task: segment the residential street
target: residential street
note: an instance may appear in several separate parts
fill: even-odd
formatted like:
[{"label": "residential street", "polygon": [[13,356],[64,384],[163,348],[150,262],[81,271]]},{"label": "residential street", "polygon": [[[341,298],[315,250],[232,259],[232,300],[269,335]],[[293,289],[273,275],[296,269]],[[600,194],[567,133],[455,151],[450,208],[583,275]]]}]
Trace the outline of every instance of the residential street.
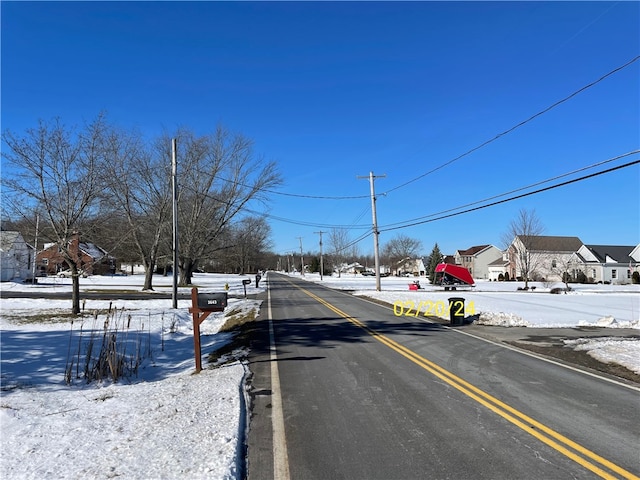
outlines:
[{"label": "residential street", "polygon": [[542,360],[472,334],[471,330],[457,329],[412,318],[394,316],[390,309],[321,286],[270,273],[268,297],[254,326],[250,359],[252,410],[248,443],[248,479],[255,480],[275,478],[310,479],[445,479],[636,478],[640,473],[637,448],[640,437],[638,388]]}]

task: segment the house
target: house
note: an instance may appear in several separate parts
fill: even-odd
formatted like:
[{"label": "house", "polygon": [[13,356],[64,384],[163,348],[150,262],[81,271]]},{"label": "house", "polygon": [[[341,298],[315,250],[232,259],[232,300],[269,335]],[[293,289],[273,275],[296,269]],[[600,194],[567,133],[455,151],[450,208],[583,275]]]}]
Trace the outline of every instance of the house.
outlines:
[{"label": "house", "polygon": [[[81,242],[78,234],[74,234],[69,242],[69,251],[79,269],[90,275],[93,274],[111,274],[115,273],[116,267],[116,260],[103,249],[95,244],[88,242]],[[55,274],[68,269],[68,265],[64,258],[58,245],[54,243],[45,244],[45,248],[37,254],[36,259],[38,269],[41,274]]]},{"label": "house", "polygon": [[517,235],[507,249],[509,264],[509,274],[511,278],[523,278],[525,271],[530,280],[562,281],[564,273],[568,271],[575,254],[584,243],[577,237],[559,236],[531,236]]},{"label": "house", "polygon": [[132,275],[137,274],[145,274],[146,271],[144,265],[140,263],[126,262],[120,263],[120,271],[124,273]]},{"label": "house", "polygon": [[509,256],[507,252],[503,252],[499,258],[488,264],[488,279],[491,281],[497,281],[502,280],[506,278],[506,274],[510,271],[509,267],[510,263],[509,260]]},{"label": "house", "polygon": [[501,259],[503,255],[501,250],[492,245],[480,245],[471,247],[465,250],[457,250],[454,256],[455,260],[455,264],[465,267],[471,274],[474,279],[486,279],[490,278],[489,271],[489,265],[497,259]]},{"label": "house", "polygon": [[456,263],[455,259],[455,255],[443,255],[441,261],[438,263],[443,263],[454,264]]},{"label": "house", "polygon": [[594,245],[582,245],[573,257],[570,272],[573,279],[580,281],[582,276],[584,281],[599,283],[624,284],[632,283],[632,275],[634,271],[638,271],[640,264],[640,244],[636,246]]},{"label": "house", "polygon": [[347,264],[342,264],[338,266],[334,270],[339,273],[347,273],[358,274],[365,270],[365,267],[357,262]]},{"label": "house", "polygon": [[18,281],[31,280],[33,277],[33,247],[27,244],[20,233],[15,231],[0,231],[0,281]]},{"label": "house", "polygon": [[405,275],[422,276],[426,275],[426,269],[422,258],[409,258],[409,257],[402,260],[397,263],[395,268],[394,275],[399,276]]}]

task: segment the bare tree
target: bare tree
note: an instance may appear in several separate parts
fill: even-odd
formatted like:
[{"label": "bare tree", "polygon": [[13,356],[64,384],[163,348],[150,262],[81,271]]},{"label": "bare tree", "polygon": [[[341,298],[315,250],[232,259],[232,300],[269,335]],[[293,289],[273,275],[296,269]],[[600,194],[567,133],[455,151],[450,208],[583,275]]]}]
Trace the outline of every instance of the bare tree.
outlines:
[{"label": "bare tree", "polygon": [[386,261],[396,264],[401,261],[417,257],[419,255],[422,248],[422,243],[420,240],[414,239],[402,234],[400,234],[387,242],[382,249],[382,255]]},{"label": "bare tree", "polygon": [[515,274],[520,273],[525,282],[525,288],[528,288],[528,282],[534,275],[544,258],[539,252],[540,248],[540,235],[544,232],[544,227],[534,210],[529,210],[521,209],[516,218],[511,221],[508,229],[503,236],[503,241],[509,253],[509,260],[513,267]]},{"label": "bare tree", "polygon": [[233,246],[229,254],[233,259],[238,273],[243,274],[249,272],[258,268],[257,263],[260,257],[270,246],[270,239],[271,231],[270,227],[264,218],[252,216],[244,218],[235,224],[232,229],[233,233]]},{"label": "bare tree", "polygon": [[8,148],[1,153],[12,168],[3,172],[3,183],[12,194],[21,199],[21,204],[27,208],[39,208],[44,215],[54,241],[58,244],[60,251],[72,274],[72,314],[80,313],[79,288],[79,267],[76,256],[71,248],[72,237],[81,231],[95,213],[104,190],[104,139],[108,127],[103,115],[99,115],[93,122],[88,124],[78,133],[62,124],[59,118],[49,122],[40,121],[37,128],[29,129],[22,136],[7,130],[1,135]]},{"label": "bare tree", "polygon": [[329,233],[328,245],[329,243],[329,255],[332,260],[334,268],[338,270],[338,276],[341,277],[341,266],[349,259],[354,259],[359,256],[357,244],[352,241],[349,236],[348,230],[340,228],[333,228]]},{"label": "bare tree", "polygon": [[551,254],[547,260],[549,264],[547,270],[558,276],[565,285],[566,291],[570,291],[569,282],[579,280],[578,277],[583,272],[578,268],[579,264],[574,255],[569,256],[561,254]]},{"label": "bare tree", "polygon": [[183,130],[176,136],[178,145],[179,207],[179,251],[180,285],[190,285],[192,275],[199,261],[212,255],[216,248],[216,237],[221,234],[234,218],[248,206],[251,201],[266,201],[266,190],[279,184],[281,180],[274,162],[266,162],[254,154],[252,141],[239,134],[233,134],[220,126],[213,134],[198,137],[188,130]]},{"label": "bare tree", "polygon": [[145,271],[143,290],[153,290],[152,282],[162,238],[170,232],[169,222],[171,218],[172,204],[171,175],[171,159],[170,144],[167,138],[161,138],[150,148],[145,147],[139,134],[120,131],[113,131],[109,137],[107,146],[109,190],[113,207],[125,215],[129,228],[129,233],[137,256],[143,264]]}]

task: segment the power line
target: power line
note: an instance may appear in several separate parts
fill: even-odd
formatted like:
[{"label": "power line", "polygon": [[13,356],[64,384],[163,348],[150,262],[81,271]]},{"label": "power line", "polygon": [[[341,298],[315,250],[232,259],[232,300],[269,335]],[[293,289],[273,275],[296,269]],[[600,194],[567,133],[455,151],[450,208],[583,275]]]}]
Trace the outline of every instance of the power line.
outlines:
[{"label": "power line", "polygon": [[373,234],[372,230],[363,234],[362,235],[339,249],[334,250],[335,253],[337,253],[345,251],[353,246],[366,239]]},{"label": "power line", "polygon": [[[371,228],[370,226],[344,225],[339,225],[323,224],[289,219],[282,217],[244,207],[243,211],[262,217],[267,218],[285,223],[316,228],[327,228],[356,229],[366,229]],[[195,193],[203,197],[211,199],[223,205],[232,206],[234,202],[230,202],[223,200],[216,196],[205,192],[201,192],[189,185],[180,183],[179,186],[181,190],[187,190]],[[364,198],[369,198],[365,196]]]},{"label": "power line", "polygon": [[341,225],[321,224],[301,221],[289,219],[285,218],[262,212],[259,212],[248,208],[244,210],[250,213],[268,218],[285,223],[322,229],[323,228],[332,229],[332,228],[349,230],[352,229],[369,229],[372,227],[369,225],[364,225],[360,226],[354,225]]},{"label": "power line", "polygon": [[337,197],[329,196],[320,196],[310,195],[294,194],[281,192],[270,190],[265,190],[265,193],[269,193],[271,194],[291,197],[300,198],[312,199],[331,200],[349,200],[369,198],[367,195],[355,196],[335,196]]},{"label": "power line", "polygon": [[[440,165],[421,175],[388,190],[380,195],[384,195],[400,189],[425,177],[459,160],[484,147],[530,122],[599,83],[609,77],[633,64],[640,59],[640,55],[603,75],[596,80],[584,86],[565,97],[517,124],[487,140],[475,147]],[[368,198],[368,195],[352,196],[327,196],[300,194],[281,192],[273,190],[264,190],[264,193],[289,197],[296,198],[323,200],[356,200]],[[219,180],[248,188],[252,187],[240,183],[236,181],[226,179],[221,177],[217,177]]]},{"label": "power line", "polygon": [[602,76],[598,79],[583,87],[532,116],[488,140],[460,155],[421,175],[389,190],[385,193],[389,193],[404,187],[425,177],[461,159],[493,142],[517,129],[549,111],[599,83],[608,77],[627,67],[640,59],[640,55],[636,57]]},{"label": "power line", "polygon": [[[419,221],[409,220],[389,225],[379,228],[379,232],[387,232],[433,222],[494,206],[582,181],[594,177],[639,164],[640,160],[636,160],[631,162],[553,185],[483,205],[452,213],[447,213],[469,206],[475,205],[482,202],[520,191],[583,171],[635,154],[640,153],[640,150],[635,150],[570,172],[523,187],[475,202],[424,217],[429,219]],[[245,208],[247,212],[263,217],[292,224],[317,228],[365,229],[369,230],[339,250],[345,250],[359,243],[373,234],[369,226],[359,226],[353,225],[349,226],[339,225],[318,224],[293,220]],[[227,203],[209,194],[203,195],[222,203]],[[435,218],[428,218],[436,215],[441,215]],[[184,186],[188,189],[194,189]]]},{"label": "power line", "polygon": [[525,190],[547,183],[593,168],[621,159],[634,154],[640,153],[640,149],[630,152],[587,166],[541,181],[503,193],[470,203],[431,214],[399,222],[389,224],[384,227],[387,228],[397,225],[403,225],[407,223],[433,217],[458,210],[485,202],[521,191]]},{"label": "power line", "polygon": [[[318,195],[298,194],[275,191],[275,190],[266,189],[262,192],[277,195],[296,198],[312,199],[329,200],[355,200],[368,198],[368,195],[350,196],[322,196]],[[244,184],[235,180],[230,180],[223,177],[217,176],[216,179],[224,182],[229,183],[243,187],[248,188],[252,188],[252,186]]]},{"label": "power line", "polygon": [[480,206],[445,215],[435,218],[389,228],[381,228],[380,231],[390,231],[398,229],[406,228],[418,225],[432,222],[486,208],[498,205],[553,189],[581,181],[635,165],[640,163],[640,159],[635,161],[581,177],[550,186],[530,192]]},{"label": "power line", "polygon": [[[380,228],[380,231],[388,231],[429,222],[442,219],[494,205],[543,191],[572,183],[584,179],[610,172],[616,170],[618,167],[600,172],[590,176],[583,177],[543,189],[541,189],[498,202],[494,202],[477,208],[467,209],[458,213],[448,214],[451,212],[482,203],[541,185],[593,168],[636,154],[640,153],[640,149],[626,153],[547,179],[522,187],[477,201],[438,212],[429,215],[406,220],[386,225]],[[317,228],[328,228],[357,229],[370,229],[370,226],[317,224],[315,223],[298,221],[275,216],[270,214],[257,212],[248,209],[249,212],[286,223]],[[634,165],[634,163],[623,165],[622,167]],[[422,220],[438,216],[432,220]],[[358,239],[356,244],[363,239]]]}]

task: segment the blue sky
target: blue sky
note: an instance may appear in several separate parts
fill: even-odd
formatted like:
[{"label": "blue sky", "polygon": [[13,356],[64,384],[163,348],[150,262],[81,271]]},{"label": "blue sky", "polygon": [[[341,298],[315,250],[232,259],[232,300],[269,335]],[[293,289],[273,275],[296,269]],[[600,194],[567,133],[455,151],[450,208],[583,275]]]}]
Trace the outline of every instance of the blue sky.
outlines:
[{"label": "blue sky", "polygon": [[[254,210],[269,213],[275,252],[299,251],[301,236],[304,250],[318,250],[318,232],[345,225],[354,240],[372,229],[368,181],[357,176],[387,175],[375,181],[381,245],[400,234],[421,240],[427,255],[436,242],[445,253],[487,243],[503,248],[502,237],[520,208],[535,209],[548,235],[578,236],[587,244],[635,245],[640,242],[640,169],[637,165],[503,204],[406,228],[390,229],[489,198],[592,165],[640,148],[640,61],[636,61],[529,122],[474,151],[457,158],[640,56],[640,2],[10,2],[2,1],[2,128],[18,132],[59,115],[68,125],[79,124],[103,111],[117,125],[135,127],[151,137],[184,125],[199,133],[212,132],[219,123],[254,140],[256,152],[278,163],[284,181],[267,206],[253,205]],[[637,160],[637,154],[548,183],[542,187]],[[371,235],[358,245],[364,254],[374,251]]]}]

